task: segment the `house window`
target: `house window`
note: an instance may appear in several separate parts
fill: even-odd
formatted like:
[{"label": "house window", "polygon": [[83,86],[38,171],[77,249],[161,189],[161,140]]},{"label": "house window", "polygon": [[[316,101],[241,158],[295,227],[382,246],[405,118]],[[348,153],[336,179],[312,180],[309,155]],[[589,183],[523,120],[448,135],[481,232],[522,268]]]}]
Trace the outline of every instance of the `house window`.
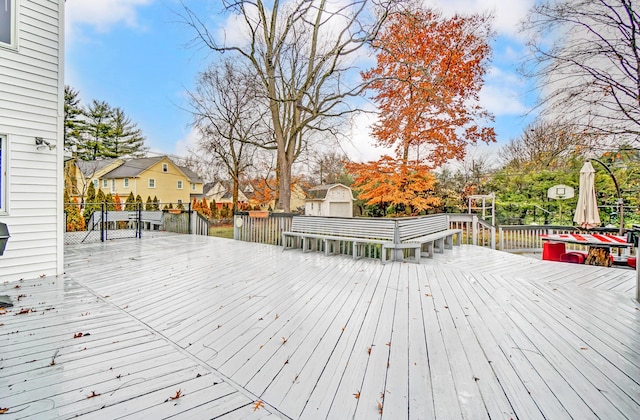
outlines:
[{"label": "house window", "polygon": [[178,180],[177,183],[177,189],[183,189],[183,182],[182,180]]},{"label": "house window", "polygon": [[156,184],[155,179],[151,178],[148,181],[148,187],[151,188],[156,188]]},{"label": "house window", "polygon": [[0,212],[6,211],[6,181],[6,153],[7,147],[6,136],[0,135]]},{"label": "house window", "polygon": [[98,179],[94,179],[93,181],[94,189],[97,190],[98,188],[98,181],[99,183]]},{"label": "house window", "polygon": [[162,172],[167,173],[168,171],[168,165],[167,163],[163,163],[162,166]]},{"label": "house window", "polygon": [[0,0],[0,45],[12,47],[15,46],[15,0]]},{"label": "house window", "polygon": [[112,193],[116,191],[116,179],[112,179],[111,182],[111,191]]},{"label": "house window", "polygon": [[124,178],[123,183],[124,188],[129,188],[129,178]]},{"label": "house window", "polygon": [[194,183],[189,184],[191,185],[191,190],[194,191],[196,190],[196,184]]},{"label": "house window", "polygon": [[106,189],[108,186],[108,181],[107,179],[103,179],[102,186],[102,188]]}]

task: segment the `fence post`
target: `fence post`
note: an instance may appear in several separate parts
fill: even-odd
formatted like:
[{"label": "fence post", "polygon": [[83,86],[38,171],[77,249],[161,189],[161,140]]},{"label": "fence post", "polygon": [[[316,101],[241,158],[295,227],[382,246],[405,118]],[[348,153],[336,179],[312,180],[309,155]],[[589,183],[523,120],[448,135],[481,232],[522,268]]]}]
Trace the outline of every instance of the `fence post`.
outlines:
[{"label": "fence post", "polygon": [[141,203],[137,203],[137,233],[136,233],[138,238],[141,238],[142,236],[142,209],[143,204]]},{"label": "fence post", "polygon": [[101,209],[100,227],[101,237],[101,242],[105,242],[106,238],[106,219],[107,215],[105,209],[105,203],[101,203],[100,205]]},{"label": "fence post", "polygon": [[474,215],[472,219],[472,245],[478,245],[478,217]]}]

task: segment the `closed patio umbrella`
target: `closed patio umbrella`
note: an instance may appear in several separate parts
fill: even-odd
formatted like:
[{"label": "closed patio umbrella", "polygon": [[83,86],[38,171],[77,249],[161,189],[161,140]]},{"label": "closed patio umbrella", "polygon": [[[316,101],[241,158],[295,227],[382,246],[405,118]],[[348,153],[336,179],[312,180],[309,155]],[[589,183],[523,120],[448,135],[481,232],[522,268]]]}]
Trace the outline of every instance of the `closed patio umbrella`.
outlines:
[{"label": "closed patio umbrella", "polygon": [[590,229],[600,225],[600,220],[599,213],[595,191],[595,171],[591,163],[586,161],[580,171],[579,192],[577,205],[574,217],[574,222],[583,228]]}]

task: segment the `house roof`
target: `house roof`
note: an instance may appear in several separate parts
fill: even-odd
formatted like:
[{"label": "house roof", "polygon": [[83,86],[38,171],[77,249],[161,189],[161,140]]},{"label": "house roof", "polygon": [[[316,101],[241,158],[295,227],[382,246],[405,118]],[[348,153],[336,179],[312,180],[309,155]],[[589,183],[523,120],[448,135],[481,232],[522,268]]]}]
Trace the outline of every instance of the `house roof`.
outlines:
[{"label": "house roof", "polygon": [[98,160],[87,161],[85,160],[76,160],[76,165],[85,177],[89,178],[94,176],[101,170],[117,161],[117,159],[100,159]]},{"label": "house roof", "polygon": [[140,174],[165,158],[163,155],[159,157],[141,158],[128,160],[118,167],[104,175],[103,178],[111,179],[114,178],[134,178],[139,176]]},{"label": "house roof", "polygon": [[327,194],[330,189],[337,187],[342,187],[350,190],[350,188],[342,184],[332,184],[320,185],[309,189],[307,198],[310,200],[322,200],[326,199]]},{"label": "house roof", "polygon": [[201,177],[194,172],[189,168],[184,166],[178,166],[179,169],[186,175],[190,182],[195,183],[202,183],[203,181]]}]

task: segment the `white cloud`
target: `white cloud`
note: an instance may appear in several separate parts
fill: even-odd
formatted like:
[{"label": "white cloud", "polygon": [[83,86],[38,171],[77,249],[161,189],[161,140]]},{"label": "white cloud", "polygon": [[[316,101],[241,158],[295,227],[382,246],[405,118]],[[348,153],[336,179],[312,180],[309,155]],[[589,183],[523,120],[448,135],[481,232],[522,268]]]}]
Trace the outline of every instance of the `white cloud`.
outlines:
[{"label": "white cloud", "polygon": [[74,29],[79,25],[88,25],[100,32],[105,32],[111,29],[114,25],[121,24],[131,27],[140,27],[137,8],[149,5],[155,0],[67,0],[65,5],[66,29],[68,34],[73,34]]},{"label": "white cloud", "polygon": [[499,35],[514,36],[518,36],[518,26],[520,22],[526,15],[528,11],[534,4],[536,0],[441,0],[424,0],[425,5],[439,9],[446,15],[452,15],[456,13],[479,13],[492,12],[495,18],[494,23],[494,27]]}]

